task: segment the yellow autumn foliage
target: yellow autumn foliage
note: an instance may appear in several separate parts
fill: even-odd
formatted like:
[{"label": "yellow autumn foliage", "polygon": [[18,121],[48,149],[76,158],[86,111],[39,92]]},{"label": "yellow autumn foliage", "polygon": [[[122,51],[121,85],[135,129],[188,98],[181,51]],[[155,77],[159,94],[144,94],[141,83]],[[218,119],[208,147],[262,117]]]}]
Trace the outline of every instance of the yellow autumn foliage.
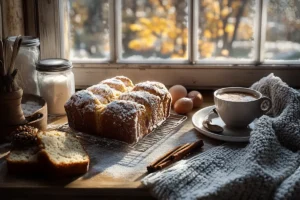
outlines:
[{"label": "yellow autumn foliage", "polygon": [[200,53],[201,58],[207,58],[211,57],[213,52],[214,52],[214,43],[210,42],[202,42],[199,47]]},{"label": "yellow autumn foliage", "polygon": [[[153,12],[150,16],[138,18],[136,21],[128,26],[130,31],[134,32],[135,38],[128,43],[128,48],[138,51],[159,50],[161,54],[168,55],[169,53],[171,58],[186,58],[188,55],[188,51],[182,49],[187,49],[188,41],[188,28],[181,28],[176,22],[178,15],[177,11],[169,12],[167,11],[174,9],[175,4],[173,0],[148,0],[154,7]],[[200,37],[198,41],[198,47],[201,58],[209,58],[217,53],[223,56],[229,56],[230,53],[228,49],[217,50],[221,48],[218,41],[224,41],[224,37],[227,37],[227,42],[232,39],[235,28],[235,20],[238,10],[241,6],[243,1],[239,0],[234,0],[230,1],[230,6],[228,0],[223,0],[219,1],[215,0],[202,0],[198,2],[202,8],[200,14],[201,30],[199,33]],[[253,27],[247,23],[243,22],[240,22],[236,37],[245,41],[253,36]],[[182,48],[183,45],[186,48]]]},{"label": "yellow autumn foliage", "polygon": [[130,48],[136,50],[136,51],[141,50],[141,43],[139,39],[133,39],[135,40],[131,40],[128,45],[129,47]]},{"label": "yellow autumn foliage", "polygon": [[221,12],[221,16],[224,17],[225,17],[230,14],[230,10],[227,6],[223,8]]},{"label": "yellow autumn foliage", "polygon": [[146,18],[142,17],[143,18],[139,18],[139,22],[144,25],[147,26],[151,25],[151,20],[150,20]]},{"label": "yellow autumn foliage", "polygon": [[227,49],[223,49],[221,52],[221,55],[225,57],[227,57],[229,55],[229,51]]},{"label": "yellow autumn foliage", "polygon": [[153,36],[152,31],[149,29],[144,29],[142,30],[137,33],[138,37],[144,38],[145,36],[145,38]]},{"label": "yellow autumn foliage", "polygon": [[214,1],[213,0],[212,7],[213,13],[214,11],[217,15],[218,14],[220,13],[220,7],[218,2]]},{"label": "yellow autumn foliage", "polygon": [[205,36],[203,37],[210,39],[212,36],[211,32],[209,30],[205,30],[203,35]]},{"label": "yellow autumn foliage", "polygon": [[221,29],[219,29],[218,32],[218,36],[220,37],[224,35],[224,31]]},{"label": "yellow autumn foliage", "polygon": [[227,24],[225,30],[225,32],[229,33],[233,33],[235,28],[233,24]]},{"label": "yellow autumn foliage", "polygon": [[130,30],[133,31],[141,31],[143,29],[142,25],[136,24],[131,24],[130,26]]},{"label": "yellow autumn foliage", "polygon": [[163,42],[161,46],[161,53],[164,54],[168,54],[173,52],[174,48],[174,43],[171,41],[165,41],[167,42]]},{"label": "yellow autumn foliage", "polygon": [[[151,3],[156,5],[158,7],[155,11],[156,14],[159,13],[158,15],[154,15],[148,18],[144,17],[137,19],[135,23],[129,25],[129,30],[136,33],[136,38],[128,42],[128,47],[136,51],[144,51],[157,49],[159,44],[160,53],[166,55],[170,54],[171,57],[175,57],[180,58],[187,57],[187,53],[178,47],[175,51],[175,45],[187,45],[188,41],[188,28],[183,29],[176,26],[176,12],[166,15],[166,17],[162,16],[159,9],[163,9],[157,0],[150,0]],[[166,4],[171,8],[171,6],[174,2],[171,0],[165,0]]]}]

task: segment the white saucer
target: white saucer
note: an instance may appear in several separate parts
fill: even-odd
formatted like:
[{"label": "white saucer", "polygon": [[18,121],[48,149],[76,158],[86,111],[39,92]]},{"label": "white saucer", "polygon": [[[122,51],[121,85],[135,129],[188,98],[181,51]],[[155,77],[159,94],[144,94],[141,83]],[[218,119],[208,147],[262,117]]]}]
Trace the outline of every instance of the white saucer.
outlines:
[{"label": "white saucer", "polygon": [[221,133],[214,133],[204,128],[202,124],[203,120],[207,119],[207,116],[210,112],[215,106],[209,106],[198,111],[194,114],[192,118],[192,122],[194,126],[198,131],[207,136],[218,140],[233,142],[248,142],[250,137],[250,132],[253,130],[254,126],[254,122],[253,122],[247,127],[239,129],[235,129],[227,127],[220,117],[216,115],[213,116],[215,117],[210,117],[212,124],[215,124],[220,126],[225,130]]}]

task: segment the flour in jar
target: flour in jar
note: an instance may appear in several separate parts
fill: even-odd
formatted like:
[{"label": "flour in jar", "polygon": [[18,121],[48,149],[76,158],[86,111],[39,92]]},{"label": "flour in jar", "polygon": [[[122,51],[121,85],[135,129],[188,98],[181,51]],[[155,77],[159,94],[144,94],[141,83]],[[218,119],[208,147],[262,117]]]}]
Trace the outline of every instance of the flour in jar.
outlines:
[{"label": "flour in jar", "polygon": [[[40,95],[46,100],[48,108],[48,113],[54,115],[63,115],[66,113],[64,107],[64,105],[75,91],[74,84],[74,77],[73,73],[69,74],[57,74],[49,75],[49,74],[43,77],[42,81],[39,81]],[[68,77],[71,76],[73,77]]]}]

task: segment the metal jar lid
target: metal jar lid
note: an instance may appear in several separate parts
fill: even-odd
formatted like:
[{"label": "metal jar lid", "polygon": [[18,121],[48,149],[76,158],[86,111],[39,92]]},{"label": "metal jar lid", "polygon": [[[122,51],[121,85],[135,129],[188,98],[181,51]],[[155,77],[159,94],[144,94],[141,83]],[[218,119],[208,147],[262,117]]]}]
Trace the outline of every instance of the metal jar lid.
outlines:
[{"label": "metal jar lid", "polygon": [[39,71],[50,72],[55,72],[64,71],[68,70],[72,68],[72,64],[69,60],[57,58],[49,58],[51,59],[47,59],[39,60],[36,65],[36,69]]},{"label": "metal jar lid", "polygon": [[[22,41],[21,46],[26,47],[28,47],[39,46],[40,44],[39,38],[31,36],[22,36]],[[12,43],[16,40],[17,36],[11,36],[10,38],[9,36],[7,40]]]}]

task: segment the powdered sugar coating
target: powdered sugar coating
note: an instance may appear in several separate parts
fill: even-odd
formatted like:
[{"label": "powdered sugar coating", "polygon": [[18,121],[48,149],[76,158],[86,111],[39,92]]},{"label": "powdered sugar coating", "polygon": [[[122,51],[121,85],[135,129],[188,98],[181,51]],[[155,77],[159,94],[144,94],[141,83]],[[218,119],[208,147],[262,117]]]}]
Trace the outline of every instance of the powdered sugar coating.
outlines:
[{"label": "powdered sugar coating", "polygon": [[99,83],[105,84],[112,88],[113,88],[118,91],[122,92],[126,92],[127,91],[126,86],[121,80],[114,78],[109,78],[111,79],[107,79]]},{"label": "powdered sugar coating", "polygon": [[128,143],[132,143],[137,142],[142,135],[147,133],[147,129],[145,124],[146,110],[144,106],[135,102],[122,100],[117,100],[108,104],[102,115],[102,122],[104,125],[100,134],[102,134],[106,137],[111,138],[117,138],[122,141],[126,141]]},{"label": "powdered sugar coating", "polygon": [[118,76],[103,81],[96,85],[89,87],[86,92],[82,92],[77,94],[69,100],[65,107],[66,108],[69,124],[74,129],[108,138],[120,140],[129,143],[134,143],[147,134],[157,125],[159,125],[168,116],[167,112],[168,108],[167,104],[171,105],[168,91],[163,84],[157,82],[151,81],[140,83],[132,89],[133,84],[129,78],[122,76]]},{"label": "powdered sugar coating", "polygon": [[159,97],[149,93],[150,92],[144,91],[133,91],[128,93],[124,93],[118,98],[121,100],[127,100],[134,101],[143,105],[145,101],[146,102],[147,102],[150,106],[155,108],[155,107],[160,100],[160,98]]},{"label": "powdered sugar coating", "polygon": [[147,82],[142,82],[137,84],[133,89],[133,91],[146,91],[152,94],[159,96],[161,99],[161,105],[160,107],[163,111],[164,119],[168,117],[170,115],[171,103],[171,96],[170,94],[164,85],[161,83],[153,81],[145,81]]},{"label": "powdered sugar coating", "polygon": [[158,96],[162,99],[165,97],[166,93],[167,92],[163,90],[156,86],[155,82],[149,81],[145,81],[147,82],[143,82],[136,84],[134,88],[133,87],[133,91],[146,91],[150,93]]},{"label": "powdered sugar coating", "polygon": [[131,92],[125,93],[120,96],[119,99],[122,100],[127,100],[136,102],[145,106],[147,113],[149,116],[149,121],[148,126],[149,130],[152,130],[155,124],[163,120],[163,112],[159,107],[161,99],[159,97],[149,93],[150,92],[142,91],[133,91]]},{"label": "powdered sugar coating", "polygon": [[116,98],[116,96],[112,88],[105,84],[99,83],[99,84],[91,86],[92,87],[87,88],[87,90],[92,92],[98,99],[101,103],[106,104],[110,102]]},{"label": "powdered sugar coating", "polygon": [[138,112],[140,110],[145,110],[145,107],[142,105],[135,102],[128,101],[124,100],[116,100],[107,105],[105,112],[108,113],[110,113],[110,115],[114,116],[119,120],[121,121],[130,120],[134,117],[134,114]]},{"label": "powdered sugar coating", "polygon": [[127,77],[123,76],[116,76],[115,79],[121,80],[125,85],[127,87],[134,87],[134,85],[131,80]]},{"label": "powdered sugar coating", "polygon": [[92,92],[85,90],[81,90],[72,95],[70,99],[66,102],[65,107],[69,107],[74,105],[76,108],[80,109],[83,113],[86,112],[94,112],[96,109],[96,107],[101,105],[100,101],[95,97]]}]

